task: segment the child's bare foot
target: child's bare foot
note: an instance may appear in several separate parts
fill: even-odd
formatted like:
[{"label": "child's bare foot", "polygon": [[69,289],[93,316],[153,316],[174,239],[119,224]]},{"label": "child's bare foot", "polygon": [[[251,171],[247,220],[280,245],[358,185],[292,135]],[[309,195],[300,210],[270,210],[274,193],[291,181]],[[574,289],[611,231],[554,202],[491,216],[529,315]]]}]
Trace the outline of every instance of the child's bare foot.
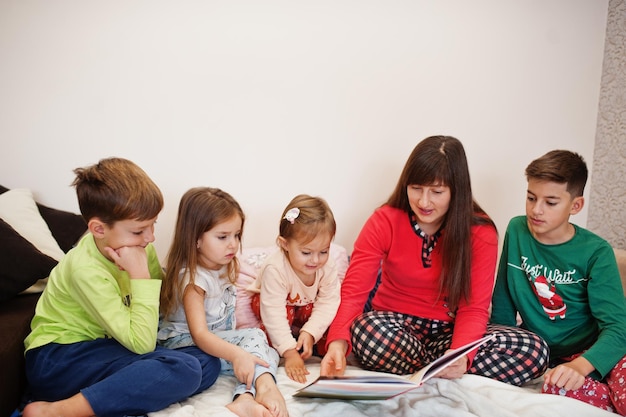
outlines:
[{"label": "child's bare foot", "polygon": [[48,402],[38,401],[27,404],[23,411],[23,417],[90,417],[95,415],[90,405],[82,394],[79,394],[64,400],[53,402]]},{"label": "child's bare foot", "polygon": [[33,402],[26,405],[22,413],[23,417],[27,417],[46,416],[51,414],[51,408],[54,403],[42,402]]},{"label": "child's bare foot", "polygon": [[288,417],[288,413],[285,401],[283,396],[276,385],[273,377],[270,373],[265,373],[257,378],[256,383],[256,401],[259,403],[264,405],[271,413],[272,417]]},{"label": "child's bare foot", "polygon": [[240,417],[272,417],[272,415],[268,409],[263,405],[257,402],[250,393],[245,393],[240,395],[231,403],[226,406],[228,409]]}]

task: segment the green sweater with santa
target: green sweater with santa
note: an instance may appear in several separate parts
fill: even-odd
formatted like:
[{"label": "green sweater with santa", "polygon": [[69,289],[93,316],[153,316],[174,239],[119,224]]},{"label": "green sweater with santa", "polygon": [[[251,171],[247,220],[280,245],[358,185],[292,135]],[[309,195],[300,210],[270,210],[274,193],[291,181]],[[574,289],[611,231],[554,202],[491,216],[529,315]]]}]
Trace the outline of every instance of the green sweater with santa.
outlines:
[{"label": "green sweater with santa", "polygon": [[517,325],[517,312],[522,320],[521,326],[541,336],[549,345],[551,359],[563,358],[584,351],[583,356],[597,369],[590,376],[599,379],[603,378],[626,353],[626,303],[613,249],[605,240],[589,231],[575,225],[575,234],[573,238],[561,244],[550,245],[542,244],[533,237],[527,225],[526,216],[519,216],[511,219],[506,232],[493,295],[491,322],[513,326]]}]

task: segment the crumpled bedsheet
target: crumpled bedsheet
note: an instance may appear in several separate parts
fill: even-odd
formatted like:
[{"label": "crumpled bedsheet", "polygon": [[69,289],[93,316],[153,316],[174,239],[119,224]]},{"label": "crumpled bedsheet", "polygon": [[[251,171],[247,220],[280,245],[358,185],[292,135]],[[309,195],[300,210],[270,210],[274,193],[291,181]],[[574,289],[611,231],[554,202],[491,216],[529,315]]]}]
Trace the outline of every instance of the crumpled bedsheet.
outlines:
[{"label": "crumpled bedsheet", "polygon": [[[292,397],[293,393],[304,385],[291,380],[286,375],[283,367],[279,367],[277,377],[278,387],[285,397],[290,417],[326,417],[331,416],[354,417],[382,417],[386,416],[429,417],[525,417],[607,417],[615,415],[574,399],[554,395],[540,394],[541,383],[540,379],[524,387],[517,387],[475,375],[466,375],[456,380],[432,378],[419,388],[387,400],[365,401],[346,401],[325,399],[297,398]],[[224,407],[232,401],[232,395],[235,385],[234,377],[221,375],[211,388],[182,402],[174,404],[163,410],[150,414],[150,417],[232,417],[236,415]],[[307,384],[319,377],[319,361],[312,363],[307,362],[307,368],[310,372],[307,378]],[[355,366],[349,366],[346,371],[346,375],[367,375],[376,373],[363,370]]]}]

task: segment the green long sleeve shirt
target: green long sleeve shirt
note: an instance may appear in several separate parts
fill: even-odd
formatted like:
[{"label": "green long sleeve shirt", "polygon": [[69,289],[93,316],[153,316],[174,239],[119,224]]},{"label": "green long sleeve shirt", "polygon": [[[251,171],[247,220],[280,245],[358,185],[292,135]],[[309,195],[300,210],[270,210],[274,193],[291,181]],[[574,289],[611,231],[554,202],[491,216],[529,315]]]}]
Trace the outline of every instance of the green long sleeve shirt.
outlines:
[{"label": "green long sleeve shirt", "polygon": [[156,252],[152,244],[146,247],[151,279],[139,279],[131,280],[126,272],[121,270],[112,262],[100,253],[91,234],[86,234],[76,247],[68,252],[51,273],[46,288],[38,302],[34,317],[31,323],[31,332],[25,340],[25,351],[51,343],[66,344],[94,340],[100,338],[114,338],[128,349],[138,354],[150,352],[155,349],[159,315],[159,302],[161,283],[163,272],[158,260]]},{"label": "green long sleeve shirt", "polygon": [[518,312],[522,321],[521,326],[541,336],[550,345],[550,359],[561,358],[585,351],[583,355],[597,370],[591,376],[597,379],[603,378],[626,353],[626,304],[613,249],[605,240],[585,229],[575,225],[575,236],[563,244],[547,245],[539,242],[530,234],[525,216],[517,216],[510,221],[505,235],[492,302],[491,323],[515,326]]}]

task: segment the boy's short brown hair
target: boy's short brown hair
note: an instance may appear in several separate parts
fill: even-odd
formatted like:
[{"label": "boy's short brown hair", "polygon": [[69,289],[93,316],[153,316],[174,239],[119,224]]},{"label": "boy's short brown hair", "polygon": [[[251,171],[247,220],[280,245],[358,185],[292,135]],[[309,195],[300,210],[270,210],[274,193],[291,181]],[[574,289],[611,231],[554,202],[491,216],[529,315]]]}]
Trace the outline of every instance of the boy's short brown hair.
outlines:
[{"label": "boy's short brown hair", "polygon": [[114,157],[103,159],[91,166],[74,169],[76,176],[72,184],[76,189],[81,214],[86,221],[96,217],[108,225],[113,225],[116,221],[127,220],[148,220],[156,217],[162,209],[164,204],[161,191],[143,170],[130,160]]},{"label": "boy's short brown hair", "polygon": [[565,150],[553,150],[533,161],[526,168],[525,173],[527,180],[534,179],[538,180],[555,182],[561,184],[567,184],[567,190],[572,197],[578,197],[583,195],[588,175],[587,166],[582,156],[577,153]]}]

